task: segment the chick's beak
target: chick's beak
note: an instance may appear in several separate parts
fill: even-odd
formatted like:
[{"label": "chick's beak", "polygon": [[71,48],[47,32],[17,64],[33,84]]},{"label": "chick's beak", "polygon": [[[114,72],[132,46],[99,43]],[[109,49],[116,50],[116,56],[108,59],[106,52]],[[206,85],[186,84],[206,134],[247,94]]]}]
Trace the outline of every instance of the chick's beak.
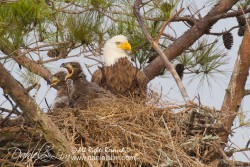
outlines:
[{"label": "chick's beak", "polygon": [[51,87],[52,87],[58,84],[60,81],[57,77],[52,77],[51,82]]},{"label": "chick's beak", "polygon": [[72,65],[69,63],[63,63],[59,66],[65,68],[66,68],[68,72],[68,73],[65,78],[65,80],[69,79],[69,77],[70,79],[74,72]]},{"label": "chick's beak", "polygon": [[131,51],[132,48],[129,42],[125,42],[121,43],[119,46],[118,44],[118,48],[122,48],[120,49]]},{"label": "chick's beak", "polygon": [[65,80],[70,79],[72,76],[74,72],[74,70],[71,64],[66,64],[65,68],[68,70],[68,74],[66,75]]}]

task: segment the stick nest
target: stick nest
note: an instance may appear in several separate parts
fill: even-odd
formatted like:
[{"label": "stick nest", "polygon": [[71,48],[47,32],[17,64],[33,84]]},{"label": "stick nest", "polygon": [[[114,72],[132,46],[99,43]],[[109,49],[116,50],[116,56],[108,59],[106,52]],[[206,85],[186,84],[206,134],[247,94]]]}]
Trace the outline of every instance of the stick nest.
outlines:
[{"label": "stick nest", "polygon": [[[195,104],[183,105],[170,105],[165,108],[157,108],[140,103],[136,103],[129,99],[120,99],[115,102],[106,103],[102,105],[91,107],[85,110],[75,109],[56,109],[48,113],[49,116],[70,142],[76,146],[75,153],[80,156],[82,155],[92,157],[110,157],[110,159],[97,159],[92,161],[97,166],[136,166],[188,166],[192,167],[201,166],[214,160],[220,155],[218,145],[222,144],[218,136],[224,133],[229,133],[223,127],[218,120],[224,117],[222,113],[211,108],[199,106]],[[21,165],[26,165],[31,162],[34,165],[41,165],[58,164],[62,163],[58,158],[47,162],[40,160],[35,161],[31,159],[18,159],[14,160],[11,158],[12,154],[9,149],[11,147],[21,147],[24,152],[36,148],[40,148],[47,142],[40,133],[35,130],[35,126],[24,123],[19,118],[8,121],[4,128],[0,129],[0,152],[1,160],[7,166],[17,162]],[[53,151],[50,152],[54,155]]]}]

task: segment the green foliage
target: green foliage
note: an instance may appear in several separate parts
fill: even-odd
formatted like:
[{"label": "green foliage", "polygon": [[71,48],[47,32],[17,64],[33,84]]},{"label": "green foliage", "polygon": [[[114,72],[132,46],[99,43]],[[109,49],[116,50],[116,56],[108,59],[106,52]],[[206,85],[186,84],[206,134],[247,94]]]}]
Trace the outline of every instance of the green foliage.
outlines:
[{"label": "green foliage", "polygon": [[227,54],[222,50],[218,47],[217,43],[218,41],[216,40],[210,44],[209,43],[207,39],[206,38],[201,41],[198,41],[197,45],[197,48],[188,53],[185,53],[178,57],[178,61],[183,64],[190,74],[192,74],[191,78],[192,78],[190,82],[194,80],[194,79],[198,79],[201,81],[200,82],[199,86],[203,85],[204,81],[207,80],[209,86],[210,85],[211,79],[212,78],[213,78],[215,73],[221,74],[225,74],[223,70],[220,70],[223,65],[227,64],[229,59],[227,58]]},{"label": "green foliage", "polygon": [[68,16],[67,19],[65,26],[65,27],[68,31],[68,39],[71,41],[78,42],[84,44],[89,44],[92,42],[97,40],[97,35],[96,33],[98,32],[100,25],[100,18],[98,18],[99,16],[95,13],[90,12],[90,13],[82,15],[78,15],[77,17],[73,15],[72,16]]},{"label": "green foliage", "polygon": [[15,3],[5,4],[0,6],[0,22],[3,24],[0,24],[0,35],[2,36],[4,35],[12,41],[15,48],[19,48],[21,44],[23,41],[22,40],[23,36],[33,30],[34,27],[42,22],[47,19],[47,17],[49,14],[48,8],[45,2],[44,1],[24,0],[19,0],[19,1]]},{"label": "green foliage", "polygon": [[245,9],[249,7],[250,5],[250,0],[243,0],[239,1],[239,3],[237,5],[239,9]]},{"label": "green foliage", "polygon": [[93,7],[96,8],[102,8],[102,9],[110,7],[114,1],[110,0],[109,1],[97,0],[89,0],[87,3]]},{"label": "green foliage", "polygon": [[30,71],[25,69],[26,70],[24,70],[19,73],[18,71],[18,74],[20,77],[22,81],[22,83],[25,87],[39,83],[39,82],[41,78],[40,76],[36,75]]}]

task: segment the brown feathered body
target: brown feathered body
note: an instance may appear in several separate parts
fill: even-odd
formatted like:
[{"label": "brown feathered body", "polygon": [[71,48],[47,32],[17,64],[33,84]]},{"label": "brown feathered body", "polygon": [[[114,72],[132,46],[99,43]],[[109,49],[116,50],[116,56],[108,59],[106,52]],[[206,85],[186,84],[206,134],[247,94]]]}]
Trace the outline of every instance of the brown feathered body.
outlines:
[{"label": "brown feathered body", "polygon": [[60,66],[67,69],[69,74],[66,77],[67,80],[73,80],[73,87],[74,91],[73,91],[71,96],[72,106],[74,108],[86,109],[87,107],[95,105],[101,105],[104,103],[115,99],[115,96],[108,91],[105,90],[94,83],[87,81],[85,74],[84,74],[80,65],[78,62],[67,62],[69,63],[64,63]]},{"label": "brown feathered body", "polygon": [[94,83],[87,81],[85,77],[74,78],[74,93],[72,94],[73,106],[75,108],[79,108],[84,109],[90,106],[97,105],[105,102],[106,101],[110,101],[113,99],[115,99],[114,95],[100,87]]},{"label": "brown feathered body", "polygon": [[92,77],[91,81],[95,83],[114,94],[129,97],[140,97],[145,98],[147,93],[147,87],[148,79],[144,73],[137,68],[132,65],[131,61],[128,58],[124,57],[126,58],[121,58],[114,64],[110,66],[101,67],[96,71],[94,73]]}]

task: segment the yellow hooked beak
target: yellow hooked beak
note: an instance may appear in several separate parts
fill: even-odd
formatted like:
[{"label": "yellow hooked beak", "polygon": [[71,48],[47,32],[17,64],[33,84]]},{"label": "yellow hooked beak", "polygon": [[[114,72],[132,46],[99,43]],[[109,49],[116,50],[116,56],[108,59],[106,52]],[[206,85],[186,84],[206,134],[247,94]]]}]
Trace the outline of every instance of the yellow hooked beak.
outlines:
[{"label": "yellow hooked beak", "polygon": [[71,79],[72,74],[73,76],[74,70],[71,64],[66,64],[66,69],[68,70],[68,74],[66,75],[65,80],[69,79],[70,77]]},{"label": "yellow hooked beak", "polygon": [[124,42],[116,46],[119,48],[124,49],[122,50],[127,50],[131,51],[132,47],[131,49],[131,46],[129,42]]},{"label": "yellow hooked beak", "polygon": [[52,77],[51,83],[51,87],[52,87],[58,84],[60,81],[57,77]]}]

